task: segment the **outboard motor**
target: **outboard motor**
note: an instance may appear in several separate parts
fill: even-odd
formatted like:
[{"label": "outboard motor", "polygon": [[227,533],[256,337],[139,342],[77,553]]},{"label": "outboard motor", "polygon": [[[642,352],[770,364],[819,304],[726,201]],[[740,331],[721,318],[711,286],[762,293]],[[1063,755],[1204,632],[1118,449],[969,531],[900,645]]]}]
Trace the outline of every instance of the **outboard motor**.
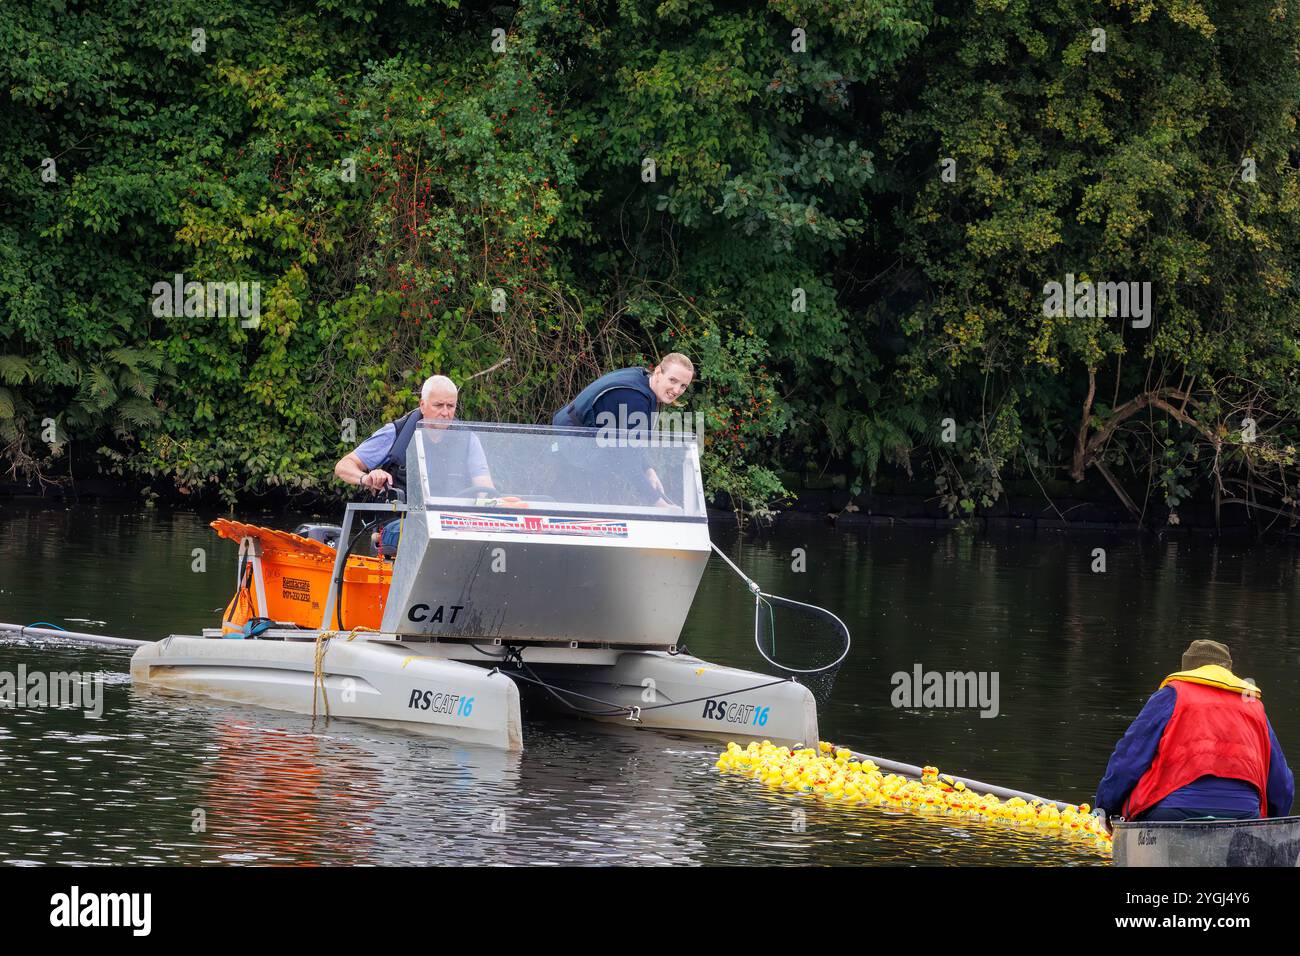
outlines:
[{"label": "outboard motor", "polygon": [[299,536],[324,543],[328,546],[337,550],[338,542],[341,532],[341,526],[334,524],[312,523],[303,523],[294,529],[293,533]]}]

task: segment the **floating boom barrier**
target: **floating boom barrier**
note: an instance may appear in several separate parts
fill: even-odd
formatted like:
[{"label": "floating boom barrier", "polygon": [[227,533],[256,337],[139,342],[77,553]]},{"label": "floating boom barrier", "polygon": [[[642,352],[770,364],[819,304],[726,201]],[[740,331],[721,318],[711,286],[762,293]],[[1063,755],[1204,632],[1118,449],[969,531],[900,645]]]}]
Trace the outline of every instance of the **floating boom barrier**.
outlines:
[{"label": "floating boom barrier", "polygon": [[0,636],[14,636],[20,640],[31,637],[126,648],[134,648],[153,642],[90,633],[69,631],[56,627],[45,627],[34,625],[24,626],[0,622]]},{"label": "floating boom barrier", "polygon": [[846,806],[864,805],[907,810],[924,815],[936,813],[1047,829],[1061,835],[1083,838],[1108,854],[1112,840],[1101,818],[1092,813],[1088,803],[1076,805],[938,772],[936,767],[921,767],[873,757],[823,741],[815,748],[792,749],[766,741],[743,748],[732,741],[714,764],[720,771],[750,777],[769,787],[805,795]]}]

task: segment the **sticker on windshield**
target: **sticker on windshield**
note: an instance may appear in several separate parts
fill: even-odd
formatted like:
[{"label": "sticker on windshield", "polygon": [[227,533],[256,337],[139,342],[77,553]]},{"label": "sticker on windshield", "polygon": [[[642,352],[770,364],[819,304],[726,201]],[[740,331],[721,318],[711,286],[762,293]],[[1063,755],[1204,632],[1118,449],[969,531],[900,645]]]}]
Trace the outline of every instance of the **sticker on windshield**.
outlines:
[{"label": "sticker on windshield", "polygon": [[502,532],[507,533],[612,538],[627,538],[627,523],[622,521],[527,515],[454,514],[444,513],[439,515],[441,531]]}]

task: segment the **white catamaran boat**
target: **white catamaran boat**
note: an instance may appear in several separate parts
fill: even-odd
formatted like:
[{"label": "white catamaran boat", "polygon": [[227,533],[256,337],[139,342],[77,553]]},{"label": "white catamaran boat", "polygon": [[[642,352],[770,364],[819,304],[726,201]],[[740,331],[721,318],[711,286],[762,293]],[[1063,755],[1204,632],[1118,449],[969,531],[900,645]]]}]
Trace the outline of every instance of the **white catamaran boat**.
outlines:
[{"label": "white catamaran boat", "polygon": [[[240,543],[237,590],[219,627],[142,646],[133,655],[130,672],[137,686],[195,693],[287,711],[354,719],[508,749],[522,748],[521,694],[572,715],[744,743],[753,739],[796,745],[818,741],[815,697],[797,681],[708,663],[678,651],[679,638],[711,551],[697,448],[691,435],[648,446],[618,434],[582,429],[467,423],[423,423],[408,448],[406,502],[348,504],[342,526],[304,526],[295,535],[222,519],[212,524],[219,534]],[[373,529],[381,520],[402,522],[395,558],[371,554]],[[646,501],[644,471],[652,466],[676,508],[655,508]],[[489,466],[493,490],[469,487],[467,457],[480,452]]]}]

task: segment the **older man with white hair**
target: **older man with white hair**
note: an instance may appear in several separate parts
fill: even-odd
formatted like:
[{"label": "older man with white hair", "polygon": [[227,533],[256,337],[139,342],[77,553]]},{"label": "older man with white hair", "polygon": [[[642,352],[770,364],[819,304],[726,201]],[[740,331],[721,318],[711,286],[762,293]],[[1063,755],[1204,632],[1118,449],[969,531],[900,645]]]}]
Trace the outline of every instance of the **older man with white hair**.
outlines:
[{"label": "older man with white hair", "polygon": [[[458,400],[458,388],[447,376],[433,375],[423,383],[419,407],[382,426],[353,451],[339,461],[335,468],[335,475],[346,482],[376,491],[391,487],[405,491],[407,483],[406,464],[408,447],[421,422],[437,423],[454,421]],[[472,433],[442,433],[452,435],[456,446],[443,456],[444,467],[440,475],[430,477],[438,484],[428,492],[435,496],[451,496],[469,488],[494,489],[486,458],[477,436]],[[385,551],[396,548],[397,522],[385,528],[382,541]]]}]

